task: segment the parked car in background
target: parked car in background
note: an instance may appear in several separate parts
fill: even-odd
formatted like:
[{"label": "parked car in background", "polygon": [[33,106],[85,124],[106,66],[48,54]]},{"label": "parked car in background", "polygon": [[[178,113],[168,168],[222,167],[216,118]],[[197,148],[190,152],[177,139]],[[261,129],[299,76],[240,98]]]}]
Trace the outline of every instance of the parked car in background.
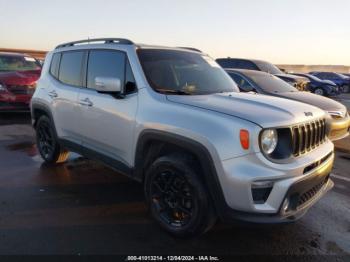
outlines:
[{"label": "parked car in background", "polygon": [[283,72],[276,66],[268,62],[260,60],[247,59],[229,58],[218,58],[216,60],[218,64],[224,68],[243,69],[261,71],[272,74],[280,78],[298,89],[298,90],[303,91],[308,90],[308,85],[309,81],[307,78],[290,74],[287,74]]},{"label": "parked car in background", "polygon": [[256,92],[262,94],[270,95],[278,97],[290,99],[316,106],[326,111],[327,115],[326,119],[328,136],[332,141],[341,139],[349,135],[350,119],[347,109],[344,105],[332,99],[328,98],[308,92],[301,92],[286,83],[280,79],[272,75],[267,73],[248,70],[237,70],[227,69],[226,71],[238,85],[241,92]]},{"label": "parked car in background", "polygon": [[[48,54],[38,86],[31,103],[32,122],[36,130],[37,148],[46,163],[57,164],[66,160],[70,151],[79,152],[84,155],[100,160],[143,184],[146,202],[151,214],[161,227],[175,236],[184,237],[201,234],[210,229],[219,217],[224,220],[238,219],[266,223],[291,222],[299,218],[333,186],[330,175],[334,159],[334,146],[326,136],[325,113],[319,108],[299,102],[267,96],[240,93],[235,83],[215,61],[203,53],[186,49],[135,44],[128,39],[89,39],[60,45]],[[313,139],[299,146],[301,124],[314,129],[306,129],[305,136]],[[285,131],[294,129],[294,135]]]},{"label": "parked car in background", "polygon": [[308,78],[310,82],[308,86],[308,91],[310,91],[316,94],[326,96],[331,96],[338,95],[339,93],[339,87],[333,82],[329,80],[322,80],[315,76],[310,74],[294,73],[293,74]]},{"label": "parked car in background", "polygon": [[342,90],[342,92],[347,93],[349,92],[350,78],[350,77],[338,73],[330,72],[319,72],[313,71],[315,72],[310,72],[310,74],[315,76],[323,80],[329,80],[333,82],[339,86]]},{"label": "parked car in background", "polygon": [[348,77],[350,77],[350,73],[342,73],[340,74]]},{"label": "parked car in background", "polygon": [[29,111],[30,101],[36,87],[36,83],[40,76],[41,70],[41,64],[34,58],[25,54],[9,53],[0,53],[0,111]]}]

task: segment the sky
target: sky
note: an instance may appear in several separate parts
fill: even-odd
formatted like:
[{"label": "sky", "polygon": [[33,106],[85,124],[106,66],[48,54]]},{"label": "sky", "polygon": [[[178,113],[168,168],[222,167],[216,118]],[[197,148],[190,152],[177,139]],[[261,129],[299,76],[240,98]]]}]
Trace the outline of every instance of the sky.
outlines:
[{"label": "sky", "polygon": [[127,38],[139,43],[173,46],[189,46],[199,48],[213,57],[236,57],[261,59],[280,64],[319,64],[350,65],[350,0],[344,0],[191,0],[82,0],[0,0],[0,48],[13,48],[51,50],[57,45],[63,42],[99,37],[120,37]]}]

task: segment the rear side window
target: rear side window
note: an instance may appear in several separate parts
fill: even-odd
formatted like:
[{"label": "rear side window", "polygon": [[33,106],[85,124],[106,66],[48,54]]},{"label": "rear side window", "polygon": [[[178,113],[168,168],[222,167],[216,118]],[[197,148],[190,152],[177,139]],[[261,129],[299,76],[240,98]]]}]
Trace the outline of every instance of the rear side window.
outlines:
[{"label": "rear side window", "polygon": [[50,70],[51,75],[55,77],[57,79],[58,79],[59,67],[61,57],[61,53],[55,53],[52,58],[52,60]]},{"label": "rear side window", "polygon": [[125,83],[125,63],[126,55],[122,52],[116,51],[98,50],[94,50],[89,52],[89,57],[87,73],[87,88],[95,88],[95,77],[111,77],[120,79],[121,83]]},{"label": "rear side window", "polygon": [[62,53],[61,61],[60,65],[59,74],[59,80],[63,83],[74,86],[82,86],[82,76],[81,78],[82,70],[82,66],[84,55],[84,51],[73,51],[69,52],[66,52]]}]

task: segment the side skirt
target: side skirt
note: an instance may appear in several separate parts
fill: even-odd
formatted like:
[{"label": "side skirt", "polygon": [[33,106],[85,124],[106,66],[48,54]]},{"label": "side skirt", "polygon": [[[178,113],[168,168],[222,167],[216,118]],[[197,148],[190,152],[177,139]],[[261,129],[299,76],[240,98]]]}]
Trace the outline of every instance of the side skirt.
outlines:
[{"label": "side skirt", "polygon": [[79,154],[83,156],[94,160],[98,160],[100,161],[114,170],[135,180],[141,182],[138,178],[137,180],[134,174],[134,169],[130,167],[124,163],[118,160],[105,155],[85,147],[79,144],[70,141],[65,139],[60,139],[59,142],[62,146],[68,150]]}]

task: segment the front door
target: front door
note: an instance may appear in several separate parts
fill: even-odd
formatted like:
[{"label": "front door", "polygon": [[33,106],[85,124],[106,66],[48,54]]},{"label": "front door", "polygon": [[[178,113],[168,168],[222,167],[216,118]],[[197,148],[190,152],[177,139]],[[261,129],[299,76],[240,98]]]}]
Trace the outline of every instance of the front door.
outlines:
[{"label": "front door", "polygon": [[82,121],[79,126],[83,146],[87,148],[119,161],[129,166],[133,163],[133,158],[131,147],[133,149],[135,121],[138,103],[138,95],[136,91],[126,95],[122,98],[108,94],[99,93],[94,89],[96,77],[110,77],[119,78],[124,87],[126,82],[134,81],[130,66],[127,60],[127,55],[123,52],[111,50],[93,50],[89,52],[87,67],[86,88],[80,91],[78,99],[81,117]]}]

